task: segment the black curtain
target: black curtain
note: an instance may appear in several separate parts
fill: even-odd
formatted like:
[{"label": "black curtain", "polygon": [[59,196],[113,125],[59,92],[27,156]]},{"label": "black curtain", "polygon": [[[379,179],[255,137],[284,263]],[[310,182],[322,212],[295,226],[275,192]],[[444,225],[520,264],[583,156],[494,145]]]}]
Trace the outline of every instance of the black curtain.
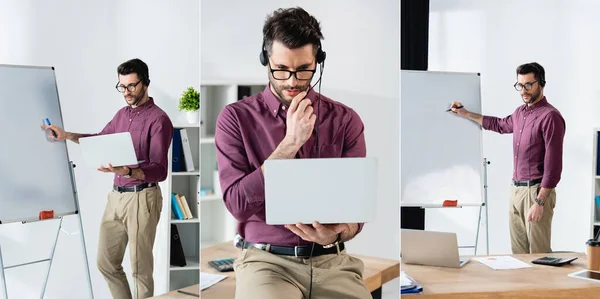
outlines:
[{"label": "black curtain", "polygon": [[[401,70],[420,70],[425,71],[428,67],[428,42],[429,20],[429,0],[401,0]],[[401,228],[424,230],[425,218],[425,210],[419,207],[401,207]]]},{"label": "black curtain", "polygon": [[429,8],[430,4],[429,0],[401,0],[401,69],[406,70],[427,70],[428,66],[428,42],[429,20]]}]

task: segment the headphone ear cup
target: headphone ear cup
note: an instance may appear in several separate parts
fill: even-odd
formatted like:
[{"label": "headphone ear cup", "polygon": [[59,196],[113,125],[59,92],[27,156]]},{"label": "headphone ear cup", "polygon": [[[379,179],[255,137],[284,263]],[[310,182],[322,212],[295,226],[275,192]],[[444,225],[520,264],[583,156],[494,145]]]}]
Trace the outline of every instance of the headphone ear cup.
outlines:
[{"label": "headphone ear cup", "polygon": [[265,52],[264,50],[260,52],[259,57],[260,63],[264,66],[268,65],[267,64],[268,58],[267,60],[267,55],[266,50]]},{"label": "headphone ear cup", "polygon": [[324,62],[326,58],[326,52],[325,52],[320,49],[319,49],[317,53],[317,55],[316,59],[318,64],[320,64]]}]

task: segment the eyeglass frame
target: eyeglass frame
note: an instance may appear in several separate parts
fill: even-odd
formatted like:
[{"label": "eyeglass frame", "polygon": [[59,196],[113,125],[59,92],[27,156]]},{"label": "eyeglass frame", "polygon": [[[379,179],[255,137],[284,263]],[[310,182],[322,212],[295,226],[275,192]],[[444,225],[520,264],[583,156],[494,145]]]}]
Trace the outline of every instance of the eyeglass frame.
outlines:
[{"label": "eyeglass frame", "polygon": [[[292,75],[297,79],[295,80],[304,81],[308,81],[313,79],[314,75],[316,72],[316,68],[311,70],[299,70],[293,71],[282,69],[274,69],[271,67],[270,60],[268,66],[272,77],[276,80],[282,81],[289,80],[292,76]],[[276,72],[277,71],[284,72],[288,72],[289,76],[285,79],[279,79],[274,76],[274,72]],[[300,79],[296,76],[298,72],[310,72],[312,73],[309,79]]]},{"label": "eyeglass frame", "polygon": [[[514,87],[517,91],[521,91],[523,88],[528,91],[532,89],[534,84],[539,82],[536,80],[532,82],[526,82],[525,85],[521,84],[518,82],[517,82],[513,85]],[[528,83],[530,86],[528,89],[526,86]],[[518,89],[517,86],[522,86],[521,89]]]},{"label": "eyeglass frame", "polygon": [[[125,90],[127,90],[130,92],[135,92],[137,85],[140,85],[138,84],[144,80],[139,80],[138,82],[134,84],[130,84],[126,86],[122,85],[119,85],[120,81],[119,83],[118,81],[115,87],[119,93],[125,93]],[[124,89],[123,91],[119,90],[119,87],[123,87]],[[133,89],[132,91],[130,88],[131,86]]]}]

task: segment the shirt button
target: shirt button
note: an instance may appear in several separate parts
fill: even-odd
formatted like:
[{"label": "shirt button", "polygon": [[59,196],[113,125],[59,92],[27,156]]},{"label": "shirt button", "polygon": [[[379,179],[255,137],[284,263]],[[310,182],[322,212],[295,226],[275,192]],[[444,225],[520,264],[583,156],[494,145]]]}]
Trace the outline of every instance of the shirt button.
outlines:
[{"label": "shirt button", "polygon": [[522,132],[522,130],[518,131],[521,132]]},{"label": "shirt button", "polygon": [[128,120],[131,121],[132,121],[132,119]]},{"label": "shirt button", "polygon": [[284,106],[281,107],[283,108],[281,109],[286,110],[286,107]]},{"label": "shirt button", "polygon": [[278,110],[274,110],[274,113],[278,112],[276,111]]},{"label": "shirt button", "polygon": [[519,144],[520,143],[517,143],[517,147]]}]

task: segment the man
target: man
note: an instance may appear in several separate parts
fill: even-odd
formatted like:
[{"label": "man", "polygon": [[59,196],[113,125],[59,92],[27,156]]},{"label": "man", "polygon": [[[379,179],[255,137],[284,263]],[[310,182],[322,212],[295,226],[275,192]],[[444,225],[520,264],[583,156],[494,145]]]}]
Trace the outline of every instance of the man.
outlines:
[{"label": "man", "polygon": [[[266,68],[269,84],[263,91],[225,107],[218,116],[215,137],[220,180],[225,204],[230,213],[238,220],[239,239],[236,246],[243,249],[234,266],[236,273],[236,298],[372,298],[362,281],[363,262],[346,254],[343,244],[361,231],[363,225],[357,223],[328,225],[319,223],[278,226],[267,225],[265,221],[265,198],[263,164],[266,159],[316,158],[337,157],[366,157],[366,151],[363,123],[357,113],[352,109],[315,92],[310,86],[318,65],[322,68],[325,57],[320,41],[323,37],[317,20],[301,8],[277,9],[266,21],[263,28],[263,48],[260,55],[260,61]],[[310,186],[296,186],[290,181],[290,193],[296,188],[310,188]],[[316,146],[317,139],[313,131],[318,124],[318,150]],[[320,119],[315,114],[319,108]]]},{"label": "man", "polygon": [[114,173],[114,186],[108,196],[108,200],[100,226],[97,265],[107,282],[113,298],[132,298],[130,288],[122,266],[122,262],[127,244],[129,244],[134,290],[133,298],[148,298],[154,295],[153,266],[153,247],[157,225],[162,207],[162,197],[158,182],[165,181],[168,170],[168,152],[174,129],[171,121],[167,114],[154,103],[154,99],[148,96],[149,76],[147,64],[138,59],[132,59],[117,67],[119,81],[116,86],[117,90],[123,94],[127,105],[118,111],[112,120],[97,134],[84,134],[68,132],[53,125],[41,127],[56,132],[57,138],[51,132],[49,136],[55,140],[69,140],[78,144],[80,138],[96,135],[130,132],[138,161],[144,161],[137,165],[114,167],[110,165],[100,166],[97,170],[108,173]]},{"label": "man", "polygon": [[566,127],[565,121],[558,110],[549,103],[543,93],[546,82],[544,68],[536,62],[519,65],[516,70],[517,80],[514,86],[516,90],[520,92],[524,104],[519,107],[510,115],[504,118],[485,116],[470,112],[459,102],[452,103],[451,108],[452,112],[476,122],[486,130],[490,130],[503,134],[514,133],[513,138],[514,169],[509,214],[511,245],[513,254],[532,253],[551,253],[551,227],[556,199],[555,188],[560,180],[562,169],[563,143]]}]

